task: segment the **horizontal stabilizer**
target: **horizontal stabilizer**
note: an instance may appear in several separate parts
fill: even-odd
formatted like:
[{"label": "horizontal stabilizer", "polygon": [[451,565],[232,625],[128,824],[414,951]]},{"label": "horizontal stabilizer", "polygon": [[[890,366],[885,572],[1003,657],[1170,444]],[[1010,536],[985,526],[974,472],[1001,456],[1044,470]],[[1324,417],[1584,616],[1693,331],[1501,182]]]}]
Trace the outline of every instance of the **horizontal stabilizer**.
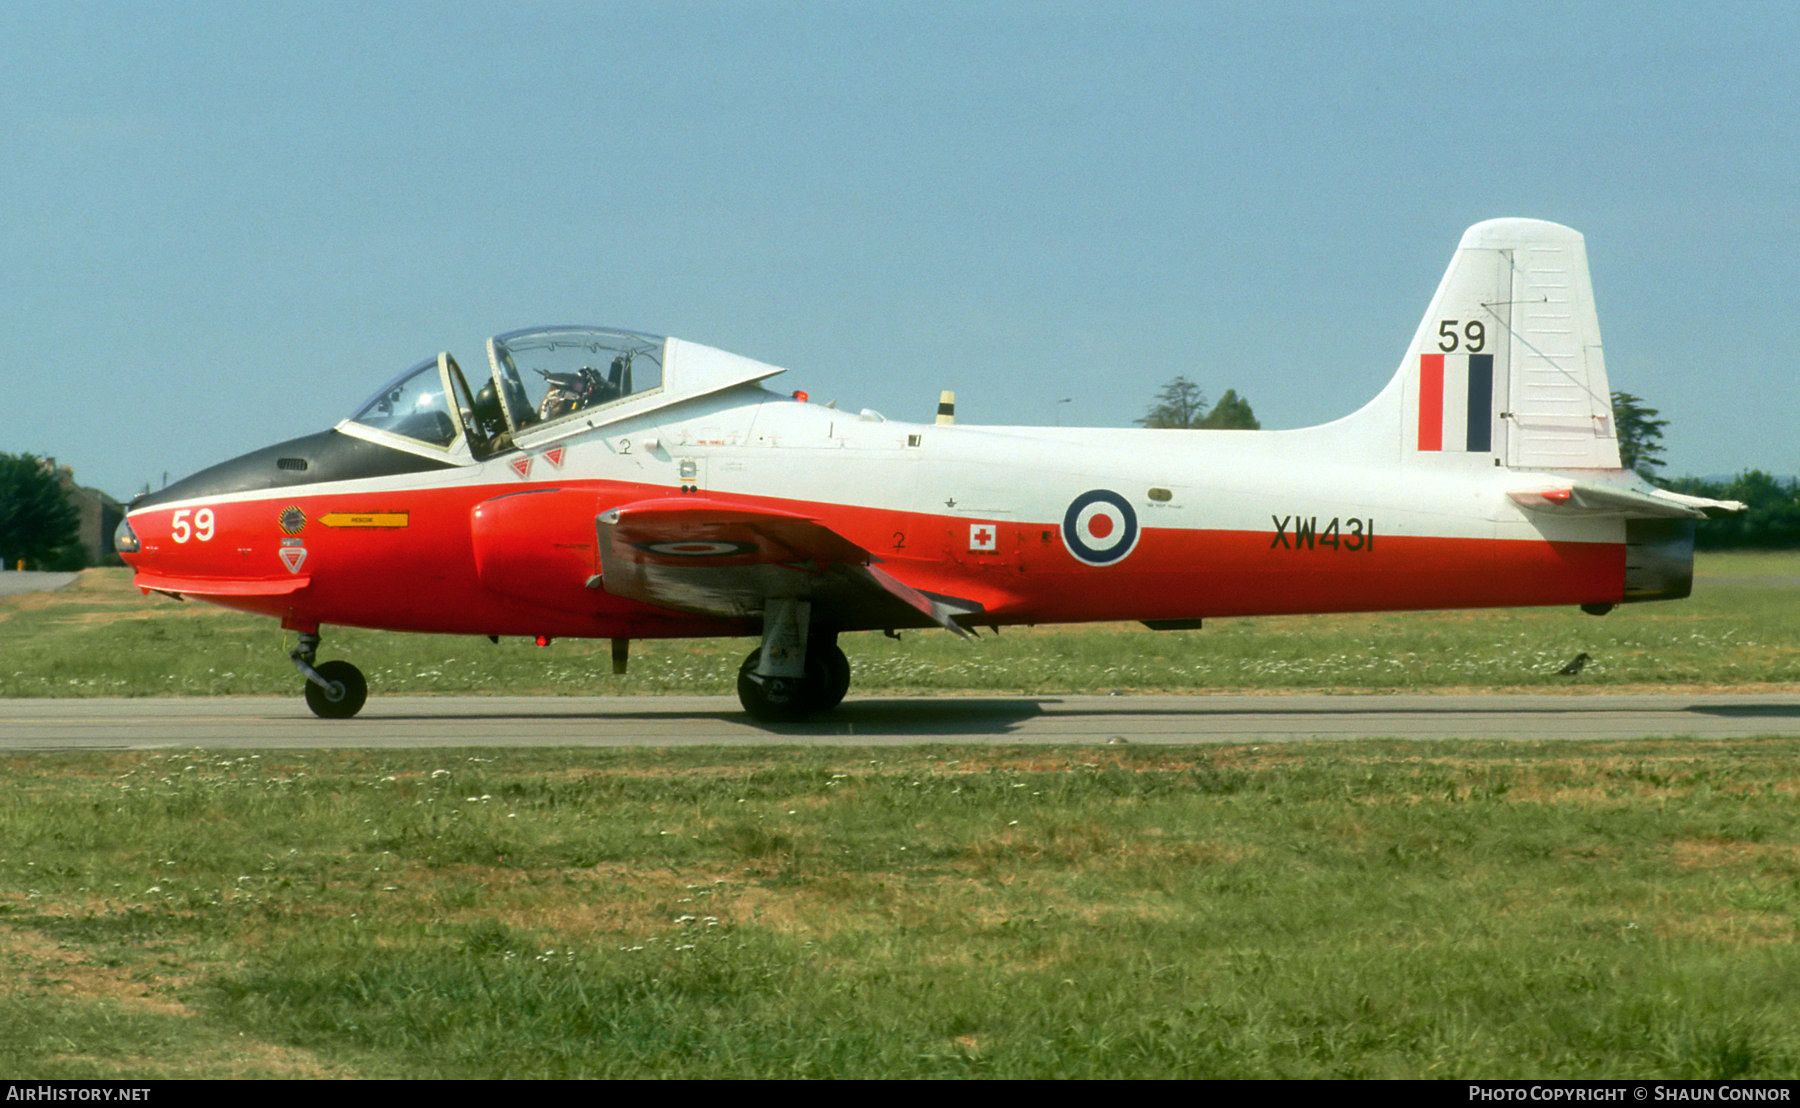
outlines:
[{"label": "horizontal stabilizer", "polygon": [[1648,493],[1614,486],[1576,483],[1567,486],[1530,490],[1520,490],[1509,493],[1511,499],[1528,510],[1560,513],[1603,514],[1632,518],[1706,519],[1707,509],[1730,512],[1746,510],[1744,503],[1689,496],[1658,489]]}]

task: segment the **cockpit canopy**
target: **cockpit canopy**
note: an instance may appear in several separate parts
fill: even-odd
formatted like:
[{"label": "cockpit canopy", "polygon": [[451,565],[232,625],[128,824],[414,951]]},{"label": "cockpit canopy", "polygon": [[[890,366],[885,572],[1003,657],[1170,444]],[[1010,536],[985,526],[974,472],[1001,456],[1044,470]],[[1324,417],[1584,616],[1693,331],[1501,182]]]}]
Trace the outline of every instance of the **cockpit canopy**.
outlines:
[{"label": "cockpit canopy", "polygon": [[490,439],[508,431],[515,435],[532,426],[554,423],[591,408],[600,408],[637,396],[662,390],[665,337],[582,327],[559,327],[515,331],[489,339],[488,350],[494,380],[477,395],[475,412],[480,431]]},{"label": "cockpit canopy", "polygon": [[471,455],[478,459],[510,447],[520,432],[560,424],[590,410],[603,408],[662,390],[666,338],[624,331],[589,327],[553,327],[514,331],[491,339],[487,347],[493,376],[473,392],[454,358],[447,353],[418,363],[378,390],[347,422],[359,430],[377,433],[369,437],[416,452],[453,453],[465,438]]},{"label": "cockpit canopy", "polygon": [[480,460],[510,449],[543,444],[600,424],[779,373],[779,368],[682,340],[622,330],[584,326],[556,326],[513,331],[488,340],[491,378],[473,391],[453,357],[446,352],[416,364],[377,391],[338,429],[387,446],[454,462]]}]

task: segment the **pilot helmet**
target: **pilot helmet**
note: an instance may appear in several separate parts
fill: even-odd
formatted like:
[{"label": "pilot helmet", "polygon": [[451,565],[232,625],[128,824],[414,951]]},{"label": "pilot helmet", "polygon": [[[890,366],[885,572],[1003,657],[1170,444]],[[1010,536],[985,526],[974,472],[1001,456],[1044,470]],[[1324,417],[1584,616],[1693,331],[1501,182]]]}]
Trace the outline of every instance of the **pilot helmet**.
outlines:
[{"label": "pilot helmet", "polygon": [[491,379],[477,392],[474,402],[474,410],[476,421],[482,431],[490,436],[505,428],[505,420],[495,383]]}]

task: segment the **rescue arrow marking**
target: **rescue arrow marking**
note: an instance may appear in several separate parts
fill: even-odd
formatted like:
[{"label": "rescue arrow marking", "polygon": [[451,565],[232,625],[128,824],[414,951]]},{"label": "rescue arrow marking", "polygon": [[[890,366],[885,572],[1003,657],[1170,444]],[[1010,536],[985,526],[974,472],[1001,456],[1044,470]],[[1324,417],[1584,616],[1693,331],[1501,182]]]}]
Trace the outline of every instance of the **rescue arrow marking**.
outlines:
[{"label": "rescue arrow marking", "polygon": [[408,526],[409,517],[407,512],[352,513],[333,512],[320,516],[317,522],[324,526],[336,528],[403,528]]}]

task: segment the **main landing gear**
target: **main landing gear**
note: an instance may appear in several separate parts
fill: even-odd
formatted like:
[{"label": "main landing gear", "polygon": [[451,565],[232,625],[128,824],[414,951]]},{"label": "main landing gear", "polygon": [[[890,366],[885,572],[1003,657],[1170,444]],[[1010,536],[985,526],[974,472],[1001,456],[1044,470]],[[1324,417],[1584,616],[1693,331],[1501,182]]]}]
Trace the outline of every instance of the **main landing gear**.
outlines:
[{"label": "main landing gear", "polygon": [[761,722],[792,722],[834,707],[844,699],[850,682],[850,665],[842,650],[833,642],[809,649],[803,673],[798,677],[760,676],[757,671],[762,655],[760,648],[751,652],[740,667],[737,680],[738,695],[746,712]]},{"label": "main landing gear", "polygon": [[307,679],[304,692],[308,706],[318,717],[330,719],[347,719],[357,714],[367,700],[367,683],[358,667],[346,661],[335,660],[315,665],[316,653],[321,638],[316,631],[300,633],[298,644],[289,654],[296,667]]},{"label": "main landing gear", "polygon": [[747,714],[762,722],[792,722],[836,706],[846,695],[850,680],[850,666],[833,633],[808,628],[809,602],[772,599],[765,610],[763,644],[743,661],[738,673],[737,692]]}]

